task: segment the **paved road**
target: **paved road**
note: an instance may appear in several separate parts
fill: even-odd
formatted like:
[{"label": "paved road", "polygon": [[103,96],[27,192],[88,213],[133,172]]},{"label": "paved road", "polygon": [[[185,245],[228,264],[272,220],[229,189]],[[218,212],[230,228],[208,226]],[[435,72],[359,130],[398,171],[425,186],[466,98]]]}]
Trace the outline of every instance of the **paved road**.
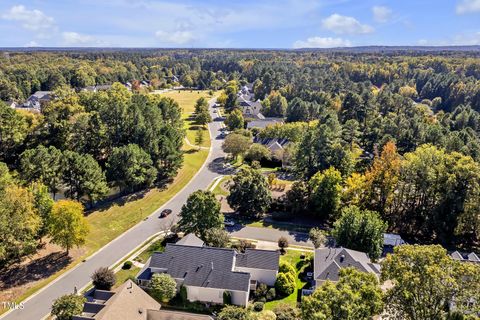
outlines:
[{"label": "paved road", "polygon": [[281,236],[286,237],[290,245],[302,246],[307,247],[313,247],[313,245],[309,239],[308,234],[304,233],[281,230],[270,228],[252,227],[240,225],[236,225],[232,227],[228,227],[228,231],[232,237],[247,239],[253,239],[255,240],[272,242],[276,243]]},{"label": "paved road", "polygon": [[[75,287],[82,288],[90,282],[90,275],[98,268],[104,266],[112,266],[153,235],[172,225],[172,220],[178,219],[177,215],[189,194],[199,189],[206,189],[215,177],[230,173],[223,171],[223,162],[224,154],[221,148],[222,140],[218,138],[222,124],[221,119],[217,119],[208,126],[212,139],[211,150],[205,165],[183,190],[178,193],[166,204],[144,220],[108,244],[87,260],[65,274],[60,278],[26,301],[23,309],[14,310],[0,318],[7,320],[32,320],[41,319],[49,313],[53,301],[61,295],[72,293]],[[175,213],[164,219],[158,219],[160,211],[168,207]],[[212,119],[216,119],[217,115],[211,107]]]}]

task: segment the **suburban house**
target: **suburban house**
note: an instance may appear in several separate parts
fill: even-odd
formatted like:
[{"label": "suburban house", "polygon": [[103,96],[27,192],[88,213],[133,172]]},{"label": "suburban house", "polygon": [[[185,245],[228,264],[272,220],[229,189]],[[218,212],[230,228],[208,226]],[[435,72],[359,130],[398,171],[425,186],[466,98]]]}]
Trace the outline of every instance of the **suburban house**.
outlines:
[{"label": "suburban house", "polygon": [[274,285],[278,271],[279,263],[279,253],[275,251],[248,249],[243,253],[239,253],[235,249],[207,247],[203,242],[191,233],[175,244],[167,244],[163,253],[155,252],[137,276],[137,280],[140,286],[147,287],[154,273],[167,273],[177,281],[177,290],[183,285],[187,290],[187,297],[189,301],[198,301],[207,303],[224,304],[224,293],[230,294],[232,304],[243,306],[247,306],[250,290],[255,290],[258,283],[264,283],[270,286]]},{"label": "suburban house", "polygon": [[314,263],[314,279],[317,287],[321,285],[328,280],[334,282],[339,281],[339,273],[340,269],[350,267],[356,268],[358,270],[364,272],[372,273],[379,276],[380,272],[380,265],[372,262],[366,253],[344,248],[321,248],[315,250]]},{"label": "suburban house", "polygon": [[72,320],[116,320],[120,319],[139,320],[212,320],[210,316],[160,310],[161,305],[131,280],[127,280],[124,284],[119,287],[114,291],[94,290],[92,294],[88,296],[82,312],[80,315],[73,316]]},{"label": "suburban house", "polygon": [[25,103],[21,105],[21,108],[29,109],[33,109],[39,111],[40,111],[44,104],[49,102],[53,99],[52,92],[50,91],[38,91],[29,97]]},{"label": "suburban house", "polygon": [[88,86],[82,89],[82,91],[92,92],[105,91],[111,89],[112,85],[97,85],[93,86]]},{"label": "suburban house", "polygon": [[461,253],[458,251],[455,251],[449,255],[453,258],[452,259],[464,262],[480,263],[480,258],[477,254],[473,252],[469,253]]},{"label": "suburban house", "polygon": [[397,246],[406,244],[406,242],[402,239],[400,235],[391,233],[385,233],[383,234],[384,240],[383,255],[385,255],[389,253],[393,253],[393,249]]},{"label": "suburban house", "polygon": [[282,160],[283,156],[283,152],[290,142],[288,139],[266,138],[261,138],[257,136],[256,136],[253,141],[255,143],[261,144],[265,146],[270,152],[273,158],[277,159],[278,160]]}]

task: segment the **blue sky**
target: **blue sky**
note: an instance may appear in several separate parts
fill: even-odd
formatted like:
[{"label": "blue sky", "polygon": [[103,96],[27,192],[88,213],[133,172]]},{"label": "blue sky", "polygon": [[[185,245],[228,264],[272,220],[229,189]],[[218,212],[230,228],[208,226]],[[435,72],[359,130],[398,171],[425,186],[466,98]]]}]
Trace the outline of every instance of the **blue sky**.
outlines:
[{"label": "blue sky", "polygon": [[480,0],[241,0],[27,0],[21,1],[0,0],[0,47],[49,46],[79,47],[86,46],[113,47],[157,47],[276,48],[325,47],[376,45],[469,45],[480,44]]}]

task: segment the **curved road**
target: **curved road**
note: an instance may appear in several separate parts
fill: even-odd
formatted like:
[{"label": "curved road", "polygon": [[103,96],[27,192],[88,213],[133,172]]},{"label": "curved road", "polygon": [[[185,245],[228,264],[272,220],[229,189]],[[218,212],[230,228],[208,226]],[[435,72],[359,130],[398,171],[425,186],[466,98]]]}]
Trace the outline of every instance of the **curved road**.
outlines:
[{"label": "curved road", "polygon": [[[200,189],[206,189],[216,176],[230,173],[224,171],[223,166],[224,153],[221,148],[222,140],[219,136],[223,122],[219,119],[209,124],[209,128],[212,142],[209,155],[204,165],[188,184],[169,201],[144,220],[115,239],[91,256],[85,261],[67,272],[43,289],[25,301],[23,309],[14,310],[4,315],[0,319],[11,320],[32,320],[41,319],[48,315],[53,301],[61,295],[72,293],[75,287],[82,288],[90,283],[90,276],[98,267],[111,266],[122,259],[152,236],[172,225],[173,220],[177,220],[177,215],[189,195],[193,192]],[[164,219],[159,219],[159,212],[165,208],[173,209],[173,214]],[[211,101],[211,112],[213,120],[218,116],[213,110]]]}]

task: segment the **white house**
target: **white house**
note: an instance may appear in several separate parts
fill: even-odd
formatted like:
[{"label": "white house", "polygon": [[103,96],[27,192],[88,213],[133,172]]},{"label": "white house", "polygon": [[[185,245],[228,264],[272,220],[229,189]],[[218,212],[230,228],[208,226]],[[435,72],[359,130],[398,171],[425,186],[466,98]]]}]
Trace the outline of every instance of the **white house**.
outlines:
[{"label": "white house", "polygon": [[147,288],[154,273],[167,273],[176,280],[178,289],[183,285],[187,290],[187,297],[189,301],[199,301],[207,303],[223,304],[225,291],[230,294],[232,304],[243,306],[248,306],[249,292],[256,288],[257,283],[264,283],[270,286],[274,285],[278,271],[279,261],[279,253],[275,251],[247,249],[245,253],[240,253],[233,249],[208,247],[204,246],[203,241],[192,235],[188,235],[176,244],[168,244],[163,253],[155,252],[137,276],[137,280],[140,286]]}]

